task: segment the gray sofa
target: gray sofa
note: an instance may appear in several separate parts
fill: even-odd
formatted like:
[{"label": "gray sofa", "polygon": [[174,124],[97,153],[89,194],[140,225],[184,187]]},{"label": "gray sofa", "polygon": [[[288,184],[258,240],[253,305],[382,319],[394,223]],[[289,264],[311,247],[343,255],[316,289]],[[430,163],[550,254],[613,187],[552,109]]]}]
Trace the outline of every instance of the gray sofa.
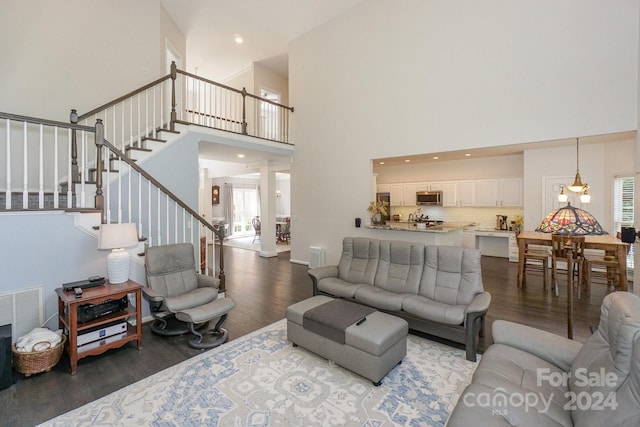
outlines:
[{"label": "gray sofa", "polygon": [[313,293],[351,300],[403,318],[408,322],[409,328],[465,344],[467,360],[476,361],[476,337],[483,334],[485,316],[491,300],[490,294],[483,291],[483,287],[479,251],[460,247],[440,246],[426,246],[422,243],[347,237],[343,239],[342,254],[338,265],[315,268],[308,271],[313,283]]},{"label": "gray sofa", "polygon": [[587,427],[640,426],[640,298],[628,292],[614,292],[603,299],[599,328],[583,345],[569,339],[530,327],[500,320],[495,321],[492,327],[494,342],[483,355],[472,381],[460,397],[448,422],[448,427],[467,426],[582,426]]}]

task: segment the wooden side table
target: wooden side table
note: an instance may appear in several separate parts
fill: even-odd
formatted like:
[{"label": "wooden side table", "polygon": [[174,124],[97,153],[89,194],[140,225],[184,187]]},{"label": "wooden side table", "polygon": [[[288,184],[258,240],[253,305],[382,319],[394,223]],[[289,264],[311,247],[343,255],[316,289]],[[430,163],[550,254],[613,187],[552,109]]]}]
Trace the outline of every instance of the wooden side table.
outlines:
[{"label": "wooden side table", "polygon": [[[108,281],[103,285],[85,289],[81,298],[76,298],[74,292],[65,292],[62,287],[55,290],[58,297],[58,315],[59,325],[68,335],[66,347],[70,359],[71,375],[76,374],[78,360],[86,356],[99,355],[110,349],[121,347],[131,341],[137,341],[138,350],[142,350],[142,302],[141,291],[142,285],[130,280],[122,284],[112,285]],[[98,304],[110,300],[117,300],[130,294],[135,294],[135,307],[128,306],[125,310],[118,311],[81,324],[78,323],[77,310],[79,305],[86,304]],[[105,325],[120,320],[125,320],[135,316],[135,327],[127,323],[127,328],[126,332],[78,347],[77,343],[78,333],[99,326]]]}]

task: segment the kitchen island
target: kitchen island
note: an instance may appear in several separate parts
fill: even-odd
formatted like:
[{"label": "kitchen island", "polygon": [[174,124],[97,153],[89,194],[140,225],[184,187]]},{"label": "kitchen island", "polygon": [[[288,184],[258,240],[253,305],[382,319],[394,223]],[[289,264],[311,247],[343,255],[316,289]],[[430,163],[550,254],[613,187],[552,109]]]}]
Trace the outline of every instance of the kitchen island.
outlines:
[{"label": "kitchen island", "polygon": [[376,238],[388,240],[415,241],[430,245],[463,246],[463,229],[472,224],[465,222],[444,222],[440,224],[428,226],[424,229],[418,229],[415,223],[411,222],[393,221],[389,221],[383,225],[369,225],[365,227],[376,231]]}]

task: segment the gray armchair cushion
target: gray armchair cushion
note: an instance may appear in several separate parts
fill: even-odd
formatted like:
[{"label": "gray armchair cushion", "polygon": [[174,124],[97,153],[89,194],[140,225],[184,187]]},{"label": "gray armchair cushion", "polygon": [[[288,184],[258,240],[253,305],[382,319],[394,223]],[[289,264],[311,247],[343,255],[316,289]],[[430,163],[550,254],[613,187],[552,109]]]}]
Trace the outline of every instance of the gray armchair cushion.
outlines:
[{"label": "gray armchair cushion", "polygon": [[198,288],[183,294],[169,297],[166,297],[164,302],[169,311],[173,312],[173,313],[187,309],[203,305],[215,300],[218,294],[217,289],[210,287],[205,287],[203,288]]},{"label": "gray armchair cushion", "polygon": [[381,241],[380,246],[379,259],[377,271],[375,277],[375,287],[399,294],[406,293],[417,294],[423,269],[425,245],[421,243],[396,241]]},{"label": "gray armchair cushion", "polygon": [[465,318],[466,305],[452,305],[432,300],[419,295],[412,295],[405,298],[402,302],[402,309],[408,313],[433,321],[454,325],[463,325]]},{"label": "gray armchair cushion", "polygon": [[527,353],[530,353],[558,367],[566,372],[570,370],[572,364],[582,345],[577,342],[555,334],[528,326],[502,320],[494,320],[492,327],[492,336],[495,343],[517,348]]},{"label": "gray armchair cushion", "polygon": [[407,298],[408,294],[400,294],[384,290],[374,286],[362,285],[356,289],[354,297],[357,301],[378,309],[393,311],[400,311],[402,308],[403,299]]},{"label": "gray armchair cushion", "polygon": [[318,290],[321,292],[327,293],[337,297],[346,298],[353,298],[358,288],[362,286],[367,286],[357,283],[349,283],[337,278],[328,277],[323,279],[319,281],[318,286]]},{"label": "gray armchair cushion", "polygon": [[338,277],[346,282],[373,285],[378,264],[379,254],[379,240],[363,238],[343,238],[343,250],[338,267],[339,273]]},{"label": "gray armchair cushion", "polygon": [[196,276],[194,252],[193,245],[187,243],[182,244],[176,244],[156,246],[147,248],[145,259],[145,264],[148,286],[166,296],[170,296],[179,295],[197,288],[199,283]]},{"label": "gray armchair cushion", "polygon": [[[574,411],[573,415],[576,425],[587,425],[591,426],[602,425],[640,425],[640,298],[628,292],[616,292],[606,296],[601,306],[601,315],[598,329],[580,349],[571,367],[570,387],[573,393],[593,396],[596,393],[602,393],[606,396],[614,396],[619,407],[614,410],[607,409],[599,411]],[[597,378],[604,378],[608,381],[584,382],[584,372],[597,374]]]},{"label": "gray armchair cushion", "polygon": [[419,294],[432,300],[451,305],[465,305],[470,303],[476,293],[484,291],[481,273],[481,263],[480,252],[475,249],[447,246],[426,246],[425,255],[425,263],[419,290]]},{"label": "gray armchair cushion", "polygon": [[219,280],[198,274],[195,268],[194,246],[188,243],[155,246],[147,248],[145,259],[145,265],[147,280],[147,287],[143,289],[145,296],[150,300],[163,303],[163,308],[174,312],[205,304],[216,299],[218,295]]}]

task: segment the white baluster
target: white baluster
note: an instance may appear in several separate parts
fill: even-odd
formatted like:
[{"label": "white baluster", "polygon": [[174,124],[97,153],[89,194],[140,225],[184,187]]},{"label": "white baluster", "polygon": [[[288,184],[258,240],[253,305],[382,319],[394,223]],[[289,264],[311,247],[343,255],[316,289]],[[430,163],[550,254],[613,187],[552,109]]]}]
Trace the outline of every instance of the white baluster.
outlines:
[{"label": "white baluster", "polygon": [[23,156],[24,161],[23,182],[23,209],[28,209],[28,152],[27,145],[28,141],[27,134],[27,124],[26,120],[23,124]]},{"label": "white baluster", "polygon": [[11,158],[11,134],[10,130],[11,124],[11,120],[7,118],[6,123],[6,181],[7,185],[6,185],[5,208],[9,211],[11,208],[12,185],[11,178],[12,167]]},{"label": "white baluster", "polygon": [[73,133],[72,129],[68,129],[68,149],[67,172],[68,181],[67,190],[67,208],[72,208],[73,204],[73,193],[72,188],[73,184],[72,179],[72,166],[71,162],[72,156],[72,133]]},{"label": "white baluster", "polygon": [[54,128],[54,159],[53,182],[53,208],[58,210],[59,206],[59,179],[60,181],[59,173],[58,156],[59,158],[58,151],[58,128],[56,125]]},{"label": "white baluster", "polygon": [[38,205],[39,209],[44,209],[44,160],[43,124],[39,124],[39,156],[38,163],[39,161],[38,172],[39,181],[38,186]]}]

